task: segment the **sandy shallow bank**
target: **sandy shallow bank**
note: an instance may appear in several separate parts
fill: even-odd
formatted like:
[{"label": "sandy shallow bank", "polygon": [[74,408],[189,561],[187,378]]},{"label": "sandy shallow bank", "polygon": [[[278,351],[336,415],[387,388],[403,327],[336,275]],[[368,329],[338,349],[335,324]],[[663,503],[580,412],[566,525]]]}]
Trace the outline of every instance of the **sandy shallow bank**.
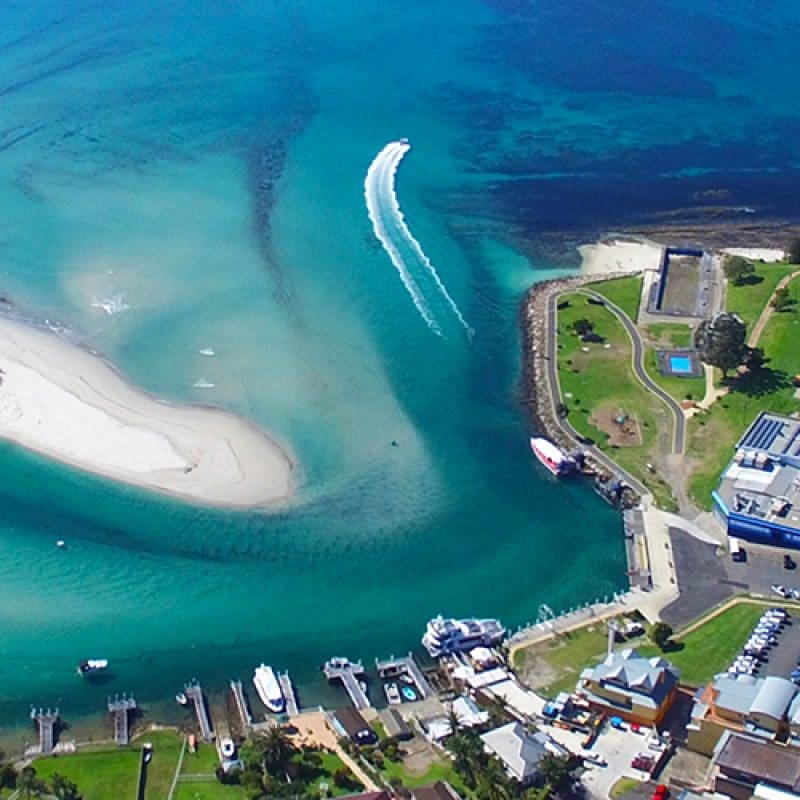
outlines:
[{"label": "sandy shallow bank", "polygon": [[295,465],[292,457],[255,426],[228,412],[209,408],[169,405],[133,388],[103,359],[52,334],[0,317],[0,436],[44,455],[93,473],[205,504],[246,507],[280,503],[293,494]]}]

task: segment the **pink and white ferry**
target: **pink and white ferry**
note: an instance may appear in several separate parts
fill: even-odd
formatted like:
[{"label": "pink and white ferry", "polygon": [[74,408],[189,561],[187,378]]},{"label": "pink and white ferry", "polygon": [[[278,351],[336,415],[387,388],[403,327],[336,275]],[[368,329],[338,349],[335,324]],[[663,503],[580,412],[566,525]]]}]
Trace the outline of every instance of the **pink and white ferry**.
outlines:
[{"label": "pink and white ferry", "polygon": [[530,445],[534,454],[541,463],[556,477],[561,477],[576,472],[578,468],[578,464],[574,458],[566,454],[557,446],[547,439],[540,437],[532,437],[530,440]]}]

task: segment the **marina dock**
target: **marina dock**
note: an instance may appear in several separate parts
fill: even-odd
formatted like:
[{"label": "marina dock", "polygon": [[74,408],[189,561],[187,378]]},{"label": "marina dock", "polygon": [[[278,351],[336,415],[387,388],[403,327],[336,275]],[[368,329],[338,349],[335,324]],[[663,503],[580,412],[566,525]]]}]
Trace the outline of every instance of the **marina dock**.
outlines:
[{"label": "marina dock", "polygon": [[185,695],[193,703],[202,739],[210,743],[214,738],[214,733],[210,717],[207,708],[204,694],[200,685],[197,681],[185,686]]},{"label": "marina dock", "polygon": [[412,681],[418,693],[420,699],[426,699],[435,693],[410,652],[407,656],[400,658],[392,658],[383,661],[376,659],[375,663],[378,674],[382,679],[406,676]]},{"label": "marina dock", "polygon": [[293,685],[288,672],[278,673],[278,681],[285,700],[287,714],[290,716],[295,716],[299,713],[299,709]]},{"label": "marina dock", "polygon": [[49,707],[46,711],[42,708],[31,708],[31,719],[37,723],[39,734],[39,752],[46,754],[53,751],[55,743],[55,726],[59,718],[59,709],[51,710]]},{"label": "marina dock", "polygon": [[368,697],[357,679],[365,673],[362,662],[352,662],[345,658],[333,658],[324,664],[323,671],[328,681],[337,680],[341,681],[356,709],[361,710],[372,707]]},{"label": "marina dock", "polygon": [[120,746],[128,746],[130,739],[129,713],[137,708],[137,704],[133,696],[127,697],[124,693],[121,698],[118,694],[113,699],[109,696],[107,705],[108,711],[114,715],[114,739],[116,744]]},{"label": "marina dock", "polygon": [[242,725],[245,730],[252,725],[252,718],[244,692],[241,680],[231,680],[230,686],[236,708],[241,721]]}]

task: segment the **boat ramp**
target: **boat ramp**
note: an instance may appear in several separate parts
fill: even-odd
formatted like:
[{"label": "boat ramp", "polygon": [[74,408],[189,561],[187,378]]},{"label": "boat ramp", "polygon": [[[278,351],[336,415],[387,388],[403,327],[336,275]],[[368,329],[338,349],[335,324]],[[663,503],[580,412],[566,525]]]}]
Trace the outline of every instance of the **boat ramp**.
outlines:
[{"label": "boat ramp", "polygon": [[404,677],[411,681],[416,688],[420,699],[426,699],[434,694],[430,685],[410,652],[407,656],[400,658],[391,657],[387,660],[375,660],[376,669],[381,679]]},{"label": "boat ramp", "polygon": [[185,686],[185,695],[193,703],[202,738],[208,742],[214,740],[214,733],[210,717],[207,708],[204,694],[200,685],[196,680]]},{"label": "boat ramp", "polygon": [[299,707],[297,701],[296,694],[288,672],[278,673],[278,680],[286,705],[286,711],[289,716],[296,716],[299,712]]},{"label": "boat ramp", "polygon": [[358,678],[365,673],[362,662],[352,662],[345,658],[334,658],[323,664],[323,673],[328,681],[339,680],[347,691],[353,704],[357,710],[363,710],[371,707],[369,699]]}]

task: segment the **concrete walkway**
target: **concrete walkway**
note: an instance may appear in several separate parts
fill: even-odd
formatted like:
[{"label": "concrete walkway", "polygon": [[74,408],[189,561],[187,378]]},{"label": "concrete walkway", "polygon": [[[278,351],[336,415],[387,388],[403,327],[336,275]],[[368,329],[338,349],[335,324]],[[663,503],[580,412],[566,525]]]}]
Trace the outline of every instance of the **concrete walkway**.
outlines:
[{"label": "concrete walkway", "polygon": [[761,313],[748,339],[747,343],[748,347],[752,348],[756,347],[758,342],[769,319],[775,310],[771,304],[777,292],[784,288],[796,278],[800,276],[800,270],[796,270],[783,278],[777,285]]}]

